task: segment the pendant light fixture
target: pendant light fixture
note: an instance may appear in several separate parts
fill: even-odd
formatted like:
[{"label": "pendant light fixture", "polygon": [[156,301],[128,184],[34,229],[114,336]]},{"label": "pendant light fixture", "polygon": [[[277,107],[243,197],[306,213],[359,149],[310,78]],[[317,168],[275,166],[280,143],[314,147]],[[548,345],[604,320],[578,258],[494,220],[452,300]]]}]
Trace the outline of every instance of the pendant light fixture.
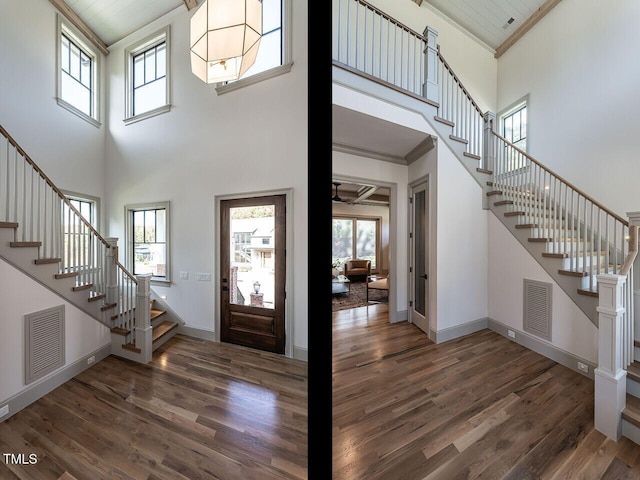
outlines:
[{"label": "pendant light fixture", "polygon": [[190,28],[191,72],[207,84],[239,79],[255,62],[262,33],[262,0],[204,0],[191,19]]}]

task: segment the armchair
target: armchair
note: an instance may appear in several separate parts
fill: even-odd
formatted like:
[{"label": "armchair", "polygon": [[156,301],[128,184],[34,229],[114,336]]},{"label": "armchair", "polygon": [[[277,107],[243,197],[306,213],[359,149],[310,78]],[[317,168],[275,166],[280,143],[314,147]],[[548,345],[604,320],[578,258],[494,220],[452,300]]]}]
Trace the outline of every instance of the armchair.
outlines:
[{"label": "armchair", "polygon": [[371,260],[352,259],[346,261],[344,265],[344,275],[350,279],[355,276],[362,276],[366,278],[370,275],[371,271]]}]

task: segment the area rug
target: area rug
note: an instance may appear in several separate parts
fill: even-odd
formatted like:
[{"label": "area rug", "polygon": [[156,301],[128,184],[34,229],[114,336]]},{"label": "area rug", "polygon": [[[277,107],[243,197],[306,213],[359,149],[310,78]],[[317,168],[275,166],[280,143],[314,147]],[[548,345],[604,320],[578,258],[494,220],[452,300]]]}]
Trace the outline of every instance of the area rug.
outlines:
[{"label": "area rug", "polygon": [[363,281],[352,281],[350,285],[350,292],[342,294],[332,295],[332,311],[336,311],[360,307],[377,303],[388,303],[388,292],[381,290],[369,290],[369,299],[370,303],[367,303],[366,296],[366,283]]}]

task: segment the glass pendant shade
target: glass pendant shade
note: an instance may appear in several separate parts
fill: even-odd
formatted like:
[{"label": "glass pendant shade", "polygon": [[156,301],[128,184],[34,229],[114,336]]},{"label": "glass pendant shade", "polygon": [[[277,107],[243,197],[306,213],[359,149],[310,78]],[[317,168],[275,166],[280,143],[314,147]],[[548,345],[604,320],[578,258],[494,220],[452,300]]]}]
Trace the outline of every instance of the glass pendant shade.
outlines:
[{"label": "glass pendant shade", "polygon": [[262,0],[205,0],[191,18],[190,33],[191,65],[193,74],[208,84],[238,79],[252,66],[256,58],[262,34]]}]

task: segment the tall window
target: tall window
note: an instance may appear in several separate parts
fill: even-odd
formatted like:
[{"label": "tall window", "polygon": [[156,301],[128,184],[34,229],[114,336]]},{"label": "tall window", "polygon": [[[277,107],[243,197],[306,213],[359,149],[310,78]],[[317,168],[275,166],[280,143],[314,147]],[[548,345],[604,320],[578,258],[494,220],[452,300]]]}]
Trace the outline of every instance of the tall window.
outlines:
[{"label": "tall window", "polygon": [[[63,202],[61,215],[63,228],[63,235],[64,269],[77,268],[85,268],[94,264],[94,251],[92,243],[92,236],[90,230],[87,226],[67,204]],[[87,221],[93,228],[97,227],[98,221],[98,198],[90,198],[65,192],[65,196],[69,199],[70,203]]]},{"label": "tall window", "polygon": [[59,45],[57,58],[58,62],[58,83],[57,100],[59,105],[95,125],[99,126],[98,117],[98,57],[96,53],[82,37],[58,17]]},{"label": "tall window", "polygon": [[291,48],[291,8],[292,0],[262,0],[263,21],[262,26],[263,33],[255,62],[240,79],[224,83],[217,87],[216,92],[222,93],[272,77],[290,71],[292,63]]},{"label": "tall window", "polygon": [[520,149],[526,152],[527,124],[527,108],[525,103],[513,111],[504,116],[502,120],[503,130],[502,135],[510,142]]},{"label": "tall window", "polygon": [[347,260],[352,259],[365,259],[371,261],[371,270],[375,272],[378,268],[377,259],[379,254],[380,220],[376,218],[340,217],[333,217],[333,261],[342,264]]},{"label": "tall window", "polygon": [[152,274],[152,281],[170,282],[169,241],[169,202],[164,202],[159,204],[134,205],[125,207],[127,218],[127,235],[128,265],[134,275],[145,274]]},{"label": "tall window", "polygon": [[170,100],[169,96],[170,88],[169,26],[161,31],[126,49],[125,54],[127,59],[126,80],[127,85],[126,92],[126,103],[125,123],[130,123],[162,113],[170,110]]}]

